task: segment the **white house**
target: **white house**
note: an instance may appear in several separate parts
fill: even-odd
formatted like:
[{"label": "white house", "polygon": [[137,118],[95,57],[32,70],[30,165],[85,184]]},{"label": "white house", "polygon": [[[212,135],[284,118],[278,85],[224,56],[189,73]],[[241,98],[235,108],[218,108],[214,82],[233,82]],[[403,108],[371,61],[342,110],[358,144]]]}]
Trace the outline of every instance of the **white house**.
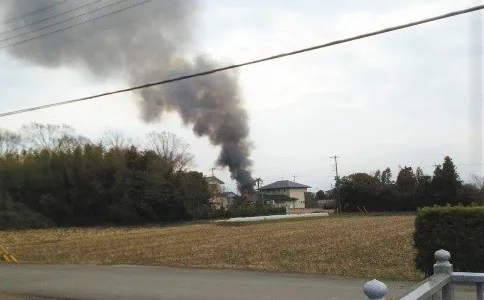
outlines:
[{"label": "white house", "polygon": [[305,198],[304,194],[310,187],[305,185],[287,180],[280,180],[262,187],[259,189],[260,199],[264,200],[264,202],[271,201],[271,203],[277,206],[283,206],[289,208],[305,208]]},{"label": "white house", "polygon": [[209,202],[213,207],[217,208],[226,207],[228,206],[228,202],[227,198],[223,196],[224,190],[224,182],[214,176],[208,176],[210,177],[205,177],[205,179],[209,185],[209,189],[211,197],[209,200]]}]

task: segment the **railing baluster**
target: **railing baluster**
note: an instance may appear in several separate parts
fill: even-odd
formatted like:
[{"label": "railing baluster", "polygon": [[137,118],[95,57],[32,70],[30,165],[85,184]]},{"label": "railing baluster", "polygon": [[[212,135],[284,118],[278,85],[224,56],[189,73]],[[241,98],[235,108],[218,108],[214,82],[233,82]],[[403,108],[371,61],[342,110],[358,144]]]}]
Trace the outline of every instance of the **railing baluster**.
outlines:
[{"label": "railing baluster", "polygon": [[454,294],[453,285],[454,284],[450,283],[448,284],[442,288],[442,299],[445,300],[453,300],[454,298]]},{"label": "railing baluster", "polygon": [[432,299],[435,300],[443,300],[443,296],[442,289],[438,291],[433,295]]},{"label": "railing baluster", "polygon": [[365,294],[368,298],[370,300],[384,300],[388,290],[386,285],[384,283],[375,279],[373,280],[368,282],[364,285],[363,290]]},{"label": "railing baluster", "polygon": [[[446,274],[451,275],[453,271],[453,266],[450,262],[451,254],[447,251],[442,249],[435,252],[434,256],[437,261],[433,266],[434,274]],[[452,281],[442,288],[439,292],[434,295],[433,300],[454,300],[454,291]]]},{"label": "railing baluster", "polygon": [[478,282],[477,284],[476,282],[477,296],[477,300],[484,300],[484,283],[482,282]]}]

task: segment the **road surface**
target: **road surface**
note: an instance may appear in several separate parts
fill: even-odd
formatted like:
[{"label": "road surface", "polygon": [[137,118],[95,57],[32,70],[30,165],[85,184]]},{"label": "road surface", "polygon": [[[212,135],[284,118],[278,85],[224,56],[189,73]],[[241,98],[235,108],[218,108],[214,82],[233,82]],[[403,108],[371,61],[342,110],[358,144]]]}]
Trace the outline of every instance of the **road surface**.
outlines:
[{"label": "road surface", "polygon": [[[298,300],[325,299],[332,300],[363,299],[362,286],[368,280],[362,279],[353,279],[253,272],[170,268],[164,267],[135,266],[47,265],[5,265],[0,265],[0,293],[40,296],[63,299],[90,299],[94,300],[115,299],[156,299],[179,300],[186,299],[219,300],[252,300],[257,299]],[[394,298],[402,294],[416,284],[411,282],[397,282],[385,281],[389,288],[389,296]],[[475,299],[475,293],[470,293],[466,299]]]}]

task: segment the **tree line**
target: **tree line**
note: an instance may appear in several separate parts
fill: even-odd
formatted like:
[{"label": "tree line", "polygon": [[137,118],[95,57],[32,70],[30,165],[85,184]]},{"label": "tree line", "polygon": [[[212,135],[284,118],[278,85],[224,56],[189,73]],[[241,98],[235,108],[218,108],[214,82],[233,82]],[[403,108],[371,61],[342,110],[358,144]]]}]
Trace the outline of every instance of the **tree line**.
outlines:
[{"label": "tree line", "polygon": [[136,224],[154,222],[171,222],[203,217],[203,212],[208,210],[210,196],[208,185],[202,173],[190,171],[189,167],[194,160],[187,144],[174,134],[163,132],[153,132],[147,135],[142,142],[130,140],[118,132],[109,132],[97,143],[76,134],[70,126],[33,123],[23,126],[17,133],[0,129],[0,227],[84,226],[114,224]]},{"label": "tree line", "polygon": [[420,207],[438,205],[442,206],[449,205],[469,205],[475,203],[484,203],[484,186],[482,180],[476,177],[473,183],[464,183],[461,179],[451,158],[446,156],[442,164],[436,166],[432,176],[425,174],[419,166],[416,170],[406,166],[400,169],[395,181],[392,180],[392,173],[389,167],[382,171],[378,170],[372,174],[364,173],[355,173],[338,179],[334,188],[326,192],[320,191],[315,195],[315,199],[336,199],[340,197],[342,211],[350,212],[381,211],[413,211]]}]

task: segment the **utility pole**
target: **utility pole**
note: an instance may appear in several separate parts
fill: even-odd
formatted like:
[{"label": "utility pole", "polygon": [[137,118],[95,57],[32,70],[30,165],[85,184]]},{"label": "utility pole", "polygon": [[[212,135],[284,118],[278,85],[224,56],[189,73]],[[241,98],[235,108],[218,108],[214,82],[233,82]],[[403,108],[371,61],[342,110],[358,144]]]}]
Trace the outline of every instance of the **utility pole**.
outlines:
[{"label": "utility pole", "polygon": [[217,168],[213,167],[209,170],[211,170],[212,177],[214,177],[214,170]]},{"label": "utility pole", "polygon": [[338,161],[337,163],[338,156],[336,155],[329,157],[332,159],[334,159],[335,165],[335,175],[336,173],[335,180],[336,198],[336,213],[340,213],[341,211],[340,190],[339,192],[339,182],[338,165]]},{"label": "utility pole", "polygon": [[264,181],[260,178],[256,178],[255,181],[257,185],[257,189],[258,191],[260,187],[260,183]]},{"label": "utility pole", "polygon": [[293,180],[295,183],[296,179],[296,175],[293,175]]},{"label": "utility pole", "polygon": [[262,203],[263,205],[264,203],[264,197],[263,193],[260,193],[260,183],[264,181],[259,177],[255,179],[255,181],[257,185],[257,191],[256,196],[257,194],[257,200],[259,199],[259,195],[260,195]]}]

